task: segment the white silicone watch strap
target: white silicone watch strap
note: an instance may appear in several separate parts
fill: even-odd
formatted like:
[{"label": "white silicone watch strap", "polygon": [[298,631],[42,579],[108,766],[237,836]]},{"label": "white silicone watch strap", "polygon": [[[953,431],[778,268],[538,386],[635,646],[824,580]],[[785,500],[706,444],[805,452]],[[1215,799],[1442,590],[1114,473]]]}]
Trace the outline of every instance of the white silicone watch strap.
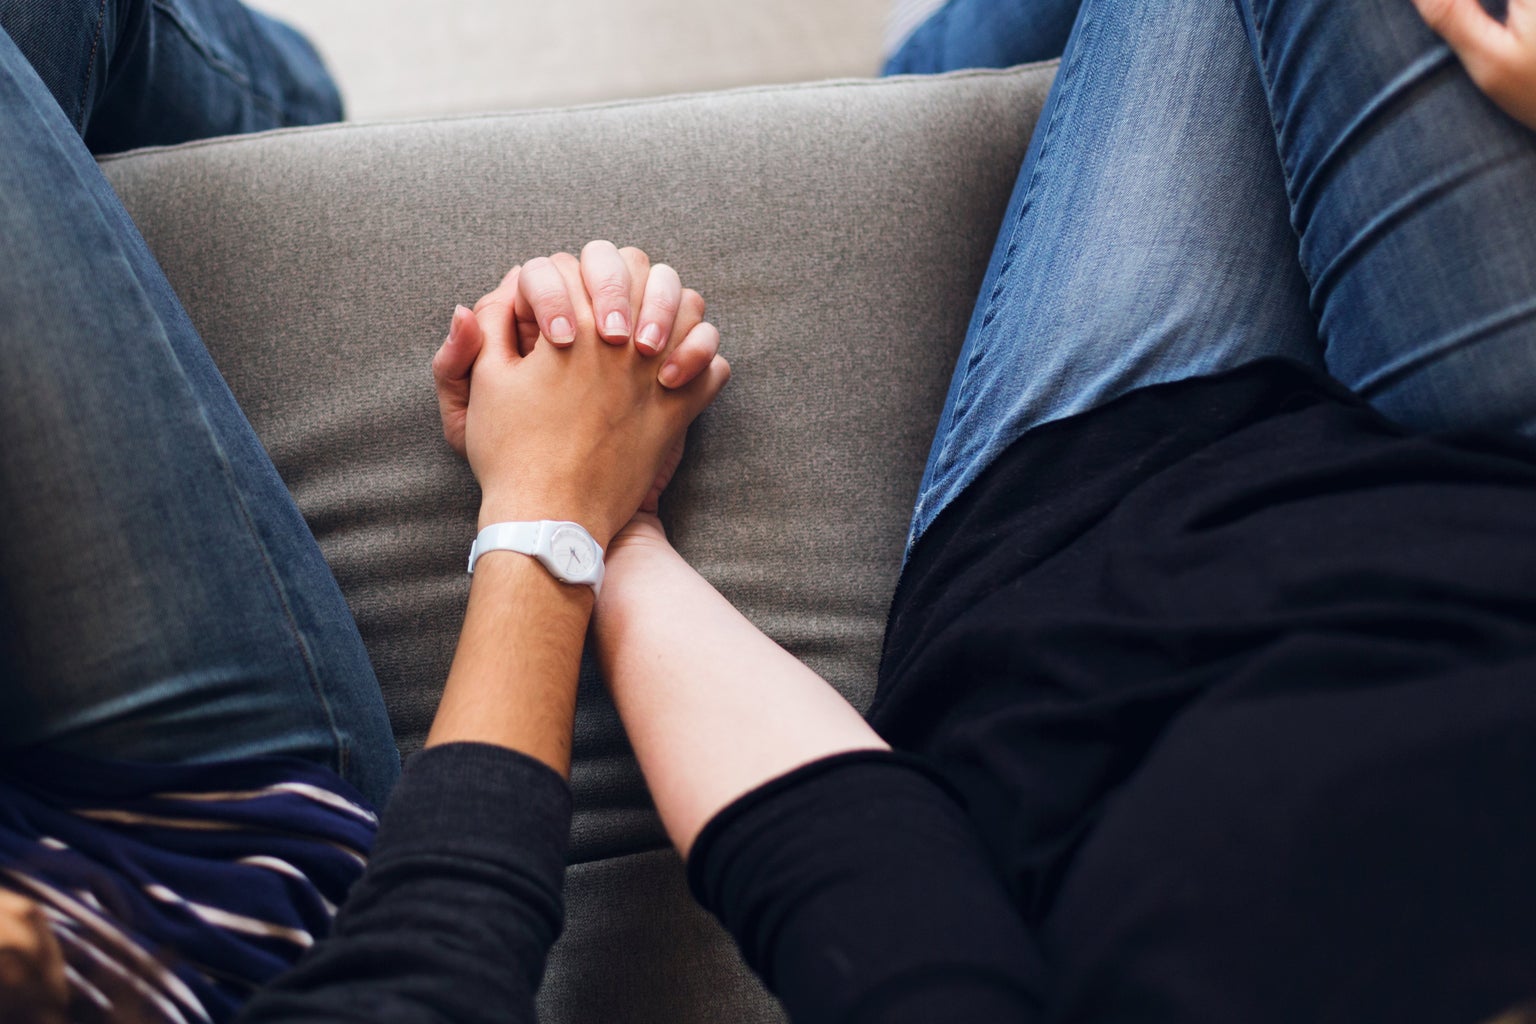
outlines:
[{"label": "white silicone watch strap", "polygon": [[[557,579],[570,584],[591,586],[595,596],[600,594],[605,571],[603,548],[577,522],[544,520],[540,521],[506,522],[491,524],[480,531],[471,547],[467,572],[473,575],[477,560],[487,552],[504,550],[533,556]],[[570,576],[571,566],[557,566],[554,547],[561,537],[573,538],[577,543],[590,548],[590,570]]]},{"label": "white silicone watch strap", "polygon": [[469,558],[468,571],[472,576],[476,562],[481,555],[491,550],[505,550],[536,556],[542,523],[538,521],[526,522],[506,522],[491,524],[479,532],[472,546]]}]

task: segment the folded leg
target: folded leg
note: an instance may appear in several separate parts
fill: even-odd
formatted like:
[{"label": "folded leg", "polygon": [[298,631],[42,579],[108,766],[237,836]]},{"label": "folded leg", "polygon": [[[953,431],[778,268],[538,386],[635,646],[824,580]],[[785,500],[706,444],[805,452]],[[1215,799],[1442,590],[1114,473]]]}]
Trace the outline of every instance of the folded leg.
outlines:
[{"label": "folded leg", "polygon": [[69,752],[156,762],[198,761],[267,754],[304,756],[336,769],[379,801],[399,769],[382,698],[349,610],[300,515],[149,252],[65,114],[9,37],[0,33],[0,293],[0,550],[0,747],[46,744]]},{"label": "folded leg", "polygon": [[1419,429],[1496,428],[1536,435],[1536,183],[1536,134],[1502,113],[1478,91],[1447,47],[1423,24],[1413,6],[1389,0],[1239,0],[1283,166],[1286,192],[1330,373],[1401,423]]},{"label": "folded leg", "polygon": [[1076,17],[1080,0],[949,0],[925,19],[897,48],[885,65],[884,74],[929,74],[971,68],[999,68],[1060,57]]},{"label": "folded leg", "polygon": [[0,0],[0,29],[5,29],[93,152],[114,152],[147,145],[171,144],[199,138],[339,120],[343,114],[339,94],[312,46],[293,29],[234,0]]},{"label": "folded leg", "polygon": [[1139,386],[1227,369],[1265,355],[1322,365],[1262,88],[1233,7],[1213,0],[1164,0],[1146,5],[1084,0],[1001,227],[935,437],[912,522],[912,542],[999,453],[1032,426],[1093,407]]}]

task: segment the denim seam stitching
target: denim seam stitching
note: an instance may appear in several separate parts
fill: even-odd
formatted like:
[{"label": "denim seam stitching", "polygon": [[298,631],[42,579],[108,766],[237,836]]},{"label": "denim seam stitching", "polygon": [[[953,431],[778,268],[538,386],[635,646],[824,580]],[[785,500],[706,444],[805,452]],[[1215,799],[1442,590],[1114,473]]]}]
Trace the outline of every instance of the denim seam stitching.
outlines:
[{"label": "denim seam stitching", "polygon": [[[979,327],[985,329],[993,322],[1002,291],[1004,279],[1018,252],[1022,225],[1031,210],[1031,198],[1036,189],[1048,157],[1054,154],[1053,144],[1064,116],[1063,103],[1057,102],[1053,110],[1050,122],[1044,126],[1031,175],[1020,204],[1020,208],[1010,229],[1009,242],[991,292],[987,299],[988,308]],[[969,382],[982,357],[983,346],[977,346],[965,363],[954,412],[944,446],[935,465],[936,474],[948,475],[955,462],[954,446],[949,440],[953,435],[953,422],[962,418],[969,405]],[[1060,67],[1053,82],[1053,90],[1066,90],[1081,62],[1084,45],[1075,47],[1068,62]],[[1081,30],[1085,32],[1094,24],[1093,13],[1090,8],[1082,14]],[[926,507],[919,511],[926,515]]]},{"label": "denim seam stitching", "polygon": [[[1300,235],[1295,219],[1295,199],[1297,188],[1293,172],[1286,155],[1285,148],[1286,128],[1274,99],[1276,91],[1268,66],[1269,50],[1264,20],[1257,4],[1251,6],[1257,51],[1254,55],[1254,61],[1274,137],[1277,157],[1285,184],[1290,218],[1292,229]],[[1304,275],[1307,271],[1304,261],[1299,261]]]},{"label": "denim seam stitching", "polygon": [[95,63],[104,30],[107,5],[108,0],[101,0],[96,29],[89,54],[85,77],[82,83],[81,91],[74,118],[76,130],[83,136],[85,131],[86,111],[86,99],[89,94],[91,83],[95,76]]},{"label": "denim seam stitching", "polygon": [[[200,399],[197,403],[198,413],[246,528],[258,551],[270,585],[279,602],[285,623],[295,643],[312,692],[324,715],[326,726],[334,742],[338,774],[346,778],[345,769],[349,760],[347,745],[337,724],[335,713],[327,697],[307,636],[299,625],[285,585],[279,574],[266,544],[261,538],[246,498],[239,485],[227,452],[212,423],[208,419],[206,409]],[[182,380],[194,397],[196,393],[173,349],[173,361]]]}]

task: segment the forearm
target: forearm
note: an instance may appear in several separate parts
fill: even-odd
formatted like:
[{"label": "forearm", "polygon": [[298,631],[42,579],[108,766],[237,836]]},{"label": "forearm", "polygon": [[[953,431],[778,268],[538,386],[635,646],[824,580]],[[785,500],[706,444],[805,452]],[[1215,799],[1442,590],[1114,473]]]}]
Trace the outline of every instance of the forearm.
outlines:
[{"label": "forearm", "polygon": [[570,776],[570,750],[580,659],[593,602],[590,587],[562,584],[532,557],[510,552],[492,552],[477,563],[462,633],[441,703],[425,746],[464,741],[487,743],[515,750],[540,760],[564,776]]},{"label": "forearm", "polygon": [[594,635],[603,671],[669,836],[684,856],[707,821],[732,801],[775,777],[830,754],[859,749],[885,749],[887,745],[831,686],[759,631],[660,538],[618,545],[610,555],[608,581],[594,621]]}]

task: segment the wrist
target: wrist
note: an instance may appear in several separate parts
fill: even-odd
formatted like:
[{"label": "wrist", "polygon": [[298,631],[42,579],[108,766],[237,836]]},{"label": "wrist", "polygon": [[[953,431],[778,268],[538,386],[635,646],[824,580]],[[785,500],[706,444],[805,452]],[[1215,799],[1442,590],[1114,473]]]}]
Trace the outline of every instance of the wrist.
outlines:
[{"label": "wrist", "polygon": [[691,573],[691,569],[658,526],[653,530],[636,530],[633,523],[617,534],[608,550],[604,590],[595,613],[612,625],[619,625],[614,619],[626,619],[633,613],[644,614],[656,605],[658,592],[666,588],[679,570]]},{"label": "wrist", "polygon": [[545,613],[564,608],[582,615],[590,614],[595,601],[591,586],[564,583],[551,574],[536,558],[510,550],[487,551],[477,563],[475,572],[471,578],[471,594],[498,593],[498,604],[511,592],[516,592],[518,603],[536,605]]},{"label": "wrist", "polygon": [[606,517],[590,508],[588,503],[576,498],[517,496],[494,496],[486,494],[482,499],[477,521],[477,532],[493,524],[508,522],[564,521],[577,523],[585,529],[603,549],[608,547],[617,529]]},{"label": "wrist", "polygon": [[605,574],[605,551],[585,528],[571,521],[551,520],[503,521],[489,525],[479,531],[471,547],[467,571],[473,576],[478,562],[491,552],[507,552],[532,558],[542,565],[552,577],[563,583],[590,587],[594,595],[600,593]]},{"label": "wrist", "polygon": [[660,558],[680,559],[658,515],[654,512],[641,512],[635,514],[613,538],[607,550],[621,556],[622,561],[640,562]]}]

